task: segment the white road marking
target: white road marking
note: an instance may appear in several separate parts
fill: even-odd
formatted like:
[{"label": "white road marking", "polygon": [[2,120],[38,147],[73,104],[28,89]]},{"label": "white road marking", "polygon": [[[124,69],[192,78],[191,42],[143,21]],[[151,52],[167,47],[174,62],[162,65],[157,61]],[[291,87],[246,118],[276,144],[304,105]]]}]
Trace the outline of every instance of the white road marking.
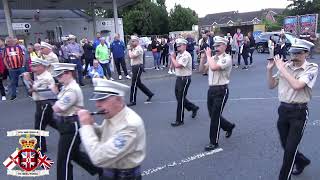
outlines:
[{"label": "white road marking", "polygon": [[[278,97],[250,97],[246,98],[229,98],[228,101],[246,101],[263,100],[271,100],[278,99]],[[178,101],[154,101],[154,103],[166,104],[167,103],[175,103]],[[195,102],[199,102],[199,103],[203,102],[207,102],[207,100],[205,99],[189,99],[190,101]],[[320,98],[320,96],[313,96],[314,99]]]},{"label": "white road marking", "polygon": [[219,152],[223,151],[222,147],[214,150],[206,152],[202,152],[191,156],[187,157],[186,158],[179,161],[178,162],[176,161],[171,162],[164,165],[149,169],[145,170],[142,172],[142,176],[145,176],[150,175],[165,169],[167,168],[171,168],[182,165],[183,164],[188,163],[195,160],[206,157],[207,156],[212,155]]}]

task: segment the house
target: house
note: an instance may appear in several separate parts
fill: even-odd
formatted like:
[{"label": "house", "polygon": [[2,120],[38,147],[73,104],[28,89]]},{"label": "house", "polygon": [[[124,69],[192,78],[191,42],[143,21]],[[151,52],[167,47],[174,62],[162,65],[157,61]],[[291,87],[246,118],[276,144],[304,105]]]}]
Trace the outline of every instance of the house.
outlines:
[{"label": "house", "polygon": [[263,24],[263,20],[266,19],[271,21],[275,21],[275,16],[282,13],[285,9],[264,9],[260,11],[245,12],[241,13],[237,11],[223,12],[221,13],[209,14],[204,17],[199,19],[199,30],[208,30],[218,32],[222,34],[226,34],[228,32],[235,33],[237,28],[239,28],[245,33],[250,32],[261,31],[265,31],[265,25]]}]

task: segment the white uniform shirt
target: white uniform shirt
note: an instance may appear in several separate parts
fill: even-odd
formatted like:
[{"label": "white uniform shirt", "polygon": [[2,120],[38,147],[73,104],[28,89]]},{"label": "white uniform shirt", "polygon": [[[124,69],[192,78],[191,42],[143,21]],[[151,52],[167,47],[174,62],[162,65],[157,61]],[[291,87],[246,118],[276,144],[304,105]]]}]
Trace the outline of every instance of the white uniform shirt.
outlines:
[{"label": "white uniform shirt", "polygon": [[82,142],[93,164],[99,167],[105,168],[126,169],[133,168],[141,164],[145,157],[146,153],[146,137],[144,125],[143,121],[138,114],[129,108],[125,106],[118,114],[112,118],[104,121],[102,125],[100,126],[85,125],[80,127],[80,134]]},{"label": "white uniform shirt", "polygon": [[183,66],[179,68],[175,68],[176,76],[191,76],[192,74],[192,58],[189,52],[185,51],[181,54],[179,52],[176,58],[177,62],[181,65]]},{"label": "white uniform shirt", "polygon": [[[232,59],[230,55],[225,53],[224,53],[217,57],[218,56],[215,56],[213,57],[215,62],[219,65],[220,65],[221,69],[213,72],[209,66],[208,80],[209,86],[224,85],[229,84],[230,80],[230,76],[232,68]],[[208,61],[207,64],[208,66]]]},{"label": "white uniform shirt", "polygon": [[312,94],[312,89],[316,81],[316,80],[318,73],[318,65],[314,63],[312,63],[305,61],[305,63],[300,67],[294,67],[292,62],[285,65],[287,71],[297,79],[305,83],[306,85],[303,89],[299,90],[295,90],[291,87],[289,83],[282,75],[278,70],[278,73],[273,77],[275,77],[277,82],[278,88],[278,94],[279,100],[280,102],[291,103],[307,103],[311,100]]},{"label": "white uniform shirt", "polygon": [[77,81],[73,80],[67,86],[63,87],[59,94],[58,95],[58,99],[55,104],[63,111],[60,115],[65,117],[66,116],[72,116],[78,114],[76,113],[79,107],[83,107],[84,105],[83,96],[82,91],[80,87],[76,82]]},{"label": "white uniform shirt", "polygon": [[[32,88],[37,91],[38,90],[42,90],[49,89],[51,84],[52,86],[55,82],[51,74],[47,71],[46,71],[39,75],[37,75],[35,76],[35,80],[33,84]],[[48,98],[43,97],[37,92],[33,92],[32,95],[33,100],[36,101],[42,100],[46,100]]]}]

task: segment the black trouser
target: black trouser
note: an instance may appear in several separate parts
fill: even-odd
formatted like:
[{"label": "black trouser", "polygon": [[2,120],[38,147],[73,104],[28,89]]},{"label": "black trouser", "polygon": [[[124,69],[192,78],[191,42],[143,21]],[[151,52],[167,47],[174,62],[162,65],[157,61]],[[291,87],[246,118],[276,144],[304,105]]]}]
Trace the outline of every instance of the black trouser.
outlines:
[{"label": "black trouser", "polygon": [[176,80],[175,89],[175,94],[178,105],[177,104],[176,118],[176,122],[184,122],[184,109],[186,109],[188,111],[192,111],[197,109],[197,106],[190,102],[186,97],[191,81],[191,77],[189,76],[178,76]]},{"label": "black trouser", "polygon": [[[249,55],[246,53],[242,53],[242,56],[244,60],[245,65],[248,66],[248,59]],[[240,60],[239,62],[238,60],[238,65],[240,65]],[[239,60],[239,58],[237,59]]]},{"label": "black trouser", "polygon": [[103,176],[98,179],[100,180],[140,180],[142,179],[140,167],[139,165],[138,167],[130,169],[103,169]]},{"label": "black trouser", "polygon": [[239,50],[238,53],[238,65],[240,65],[241,60],[241,56],[243,54],[239,52],[242,52],[240,51],[241,49],[241,45],[238,50]]},{"label": "black trouser", "polygon": [[255,49],[251,48],[253,49],[250,49],[249,53],[250,51],[250,57],[249,55],[250,59],[250,66],[253,62],[253,53]]},{"label": "black trouser", "polygon": [[168,53],[164,52],[161,53],[160,63],[160,65],[162,61],[163,66],[168,66],[168,63],[169,57]]},{"label": "black trouser", "polygon": [[146,52],[144,50],[143,55],[143,64],[142,71],[145,72],[145,62],[146,56]]},{"label": "black trouser", "polygon": [[120,64],[124,72],[124,75],[127,76],[128,74],[125,61],[124,57],[120,58],[115,58],[114,61],[118,74],[119,75],[121,75],[121,71],[120,66]]},{"label": "black trouser", "polygon": [[4,79],[2,74],[0,74],[0,92],[1,96],[6,96],[5,91],[5,89],[3,85],[3,79]]},{"label": "black trouser", "polygon": [[[44,130],[46,129],[47,125],[50,125],[52,128],[57,129],[57,125],[55,121],[53,119],[53,114],[52,105],[50,105],[54,103],[54,100],[48,100],[44,101],[36,101],[35,123],[34,125],[35,129]],[[47,150],[46,141],[45,137],[41,136],[36,136],[37,140],[37,148],[40,147],[42,152],[43,151],[46,152]]]},{"label": "black trouser", "polygon": [[141,63],[140,65],[136,65],[132,66],[132,81],[131,85],[130,102],[136,103],[137,89],[138,87],[145,95],[149,97],[153,96],[153,94],[141,81],[141,77],[143,66]]},{"label": "black trouser", "polygon": [[89,63],[91,67],[92,65],[93,67],[93,58],[85,58],[85,68],[84,72],[85,76],[88,72],[87,73],[88,69]]},{"label": "black trouser", "polygon": [[75,161],[79,165],[87,171],[92,175],[98,174],[102,174],[102,169],[98,168],[92,164],[87,154],[79,150],[79,146],[81,142],[78,130],[80,125],[77,119],[79,117],[75,116],[67,119],[61,117],[57,121],[58,128],[60,135],[58,146],[57,170],[57,180],[73,180],[73,166],[71,160]]},{"label": "black trouser", "polygon": [[226,84],[221,86],[210,86],[208,91],[207,100],[207,104],[209,115],[211,120],[210,127],[210,134],[209,132],[210,143],[215,145],[218,144],[219,139],[220,129],[221,128],[225,131],[231,130],[233,125],[223,117],[222,116],[223,110],[228,99],[229,91],[229,90]]},{"label": "black trouser", "polygon": [[303,154],[298,151],[298,146],[300,142],[304,132],[307,123],[308,115],[308,109],[306,104],[303,105],[299,104],[293,104],[281,103],[278,109],[279,118],[278,119],[277,126],[280,137],[281,144],[284,150],[284,154],[282,166],[280,171],[279,180],[290,180],[291,173],[294,164],[298,165],[303,164],[308,160]]}]

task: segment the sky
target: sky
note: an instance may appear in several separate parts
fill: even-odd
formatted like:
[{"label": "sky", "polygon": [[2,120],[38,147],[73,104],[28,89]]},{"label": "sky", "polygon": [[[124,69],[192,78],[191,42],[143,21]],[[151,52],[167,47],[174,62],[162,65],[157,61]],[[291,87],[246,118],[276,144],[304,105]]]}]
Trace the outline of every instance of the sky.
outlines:
[{"label": "sky", "polygon": [[183,6],[184,7],[188,7],[196,11],[199,17],[203,17],[207,14],[209,14],[230,11],[235,11],[244,12],[255,11],[268,8],[285,8],[290,2],[286,0],[166,0],[166,5],[168,9],[169,9],[173,8],[175,4],[179,4]]}]

